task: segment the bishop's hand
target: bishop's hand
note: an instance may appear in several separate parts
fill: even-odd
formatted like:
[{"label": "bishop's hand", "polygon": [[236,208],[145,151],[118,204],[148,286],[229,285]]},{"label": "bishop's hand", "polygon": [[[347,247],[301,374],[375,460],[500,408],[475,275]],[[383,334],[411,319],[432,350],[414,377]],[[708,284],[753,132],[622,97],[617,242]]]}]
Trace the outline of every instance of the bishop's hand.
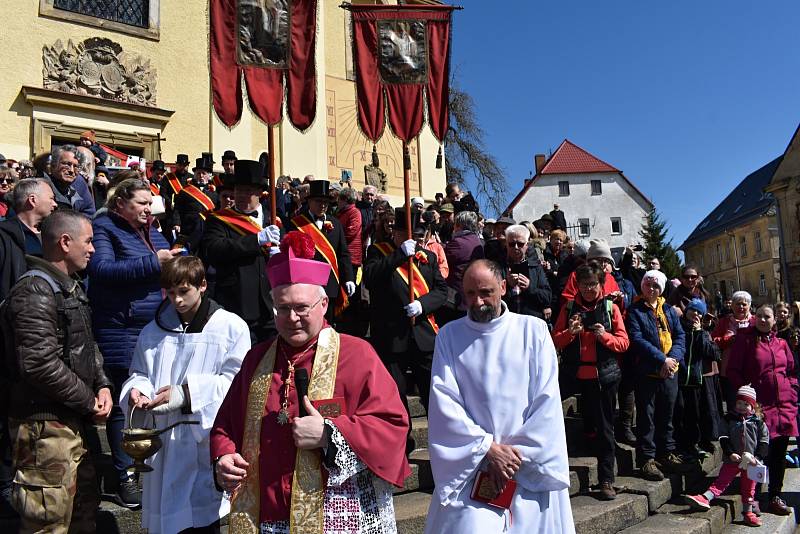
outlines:
[{"label": "bishop's hand", "polygon": [[303,400],[308,415],[304,417],[295,417],[292,423],[292,430],[294,442],[297,448],[309,450],[321,448],[327,446],[324,430],[324,419],[312,404],[306,395]]},{"label": "bishop's hand", "polygon": [[215,465],[215,471],[217,483],[227,491],[232,492],[236,489],[247,475],[247,469],[249,465],[239,453],[226,454],[219,458]]},{"label": "bishop's hand", "polygon": [[495,488],[496,493],[499,494],[504,488],[506,484],[517,472],[521,468],[522,458],[521,453],[514,447],[493,442],[489,450],[486,455],[487,463],[487,473]]}]

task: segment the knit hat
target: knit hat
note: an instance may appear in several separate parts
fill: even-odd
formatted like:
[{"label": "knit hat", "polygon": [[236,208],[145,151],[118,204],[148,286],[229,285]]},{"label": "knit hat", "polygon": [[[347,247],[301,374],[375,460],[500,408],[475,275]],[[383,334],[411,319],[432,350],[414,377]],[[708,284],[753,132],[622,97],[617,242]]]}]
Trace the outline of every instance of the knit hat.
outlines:
[{"label": "knit hat", "polygon": [[691,309],[695,310],[697,312],[701,315],[705,315],[707,312],[707,307],[705,302],[701,299],[697,298],[693,298],[686,306],[687,311]]},{"label": "knit hat", "polygon": [[424,198],[422,197],[414,197],[412,198],[411,199],[411,205],[417,205],[424,206]]},{"label": "knit hat", "polygon": [[667,280],[666,275],[662,272],[658,270],[648,270],[644,275],[641,282],[641,288],[644,289],[645,282],[652,280],[656,282],[659,285],[662,295],[665,289]]},{"label": "knit hat", "polygon": [[84,138],[88,139],[94,143],[95,139],[96,139],[96,135],[95,131],[91,130],[83,131],[80,135],[80,139],[84,139]]},{"label": "knit hat", "polygon": [[756,406],[756,394],[755,389],[748,385],[744,385],[737,390],[736,400],[742,400],[750,404],[754,409]]},{"label": "knit hat", "polygon": [[606,259],[611,261],[612,265],[615,265],[613,257],[612,258],[610,247],[605,239],[591,239],[589,242],[589,247],[587,255],[587,260],[596,259]]},{"label": "knit hat", "polygon": [[586,257],[589,249],[589,242],[584,239],[580,239],[575,242],[574,251],[574,255],[584,257]]}]

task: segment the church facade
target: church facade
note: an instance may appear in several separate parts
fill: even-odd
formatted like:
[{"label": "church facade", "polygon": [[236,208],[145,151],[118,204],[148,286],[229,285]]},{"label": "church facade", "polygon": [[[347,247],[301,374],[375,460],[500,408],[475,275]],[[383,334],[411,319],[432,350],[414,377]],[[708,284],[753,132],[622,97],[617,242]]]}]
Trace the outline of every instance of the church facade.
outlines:
[{"label": "church facade", "polygon": [[[29,159],[60,143],[77,142],[80,131],[95,130],[97,141],[126,154],[173,162],[177,153],[187,153],[193,159],[205,151],[214,152],[219,170],[222,151],[232,148],[240,158],[256,158],[267,148],[267,127],[245,106],[241,120],[229,130],[219,120],[212,109],[209,67],[209,2],[168,2],[164,0],[120,0],[112,10],[106,1],[34,0],[7,3],[5,14],[8,23],[0,37],[0,59],[8,74],[0,79],[0,120],[5,134],[0,139],[0,153],[11,159]],[[363,188],[369,178],[395,201],[403,197],[402,144],[387,131],[377,145],[381,169],[370,169],[372,146],[361,133],[356,122],[356,104],[348,13],[333,2],[319,1],[317,17],[317,108],[315,121],[305,133],[298,132],[285,119],[276,132],[276,163],[278,174],[302,178],[308,174],[337,181],[351,175],[354,188]],[[444,191],[445,173],[434,165],[439,145],[426,126],[419,138],[412,143],[412,195],[432,199],[436,191]]]}]

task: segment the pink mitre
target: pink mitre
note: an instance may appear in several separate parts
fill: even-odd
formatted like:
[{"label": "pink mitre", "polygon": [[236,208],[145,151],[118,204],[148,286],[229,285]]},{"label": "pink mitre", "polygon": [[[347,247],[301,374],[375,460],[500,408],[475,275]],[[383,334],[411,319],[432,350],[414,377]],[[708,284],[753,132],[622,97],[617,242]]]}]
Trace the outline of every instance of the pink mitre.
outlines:
[{"label": "pink mitre", "polygon": [[329,264],[314,260],[315,247],[312,238],[299,231],[293,231],[286,234],[282,240],[280,246],[281,252],[272,256],[267,265],[267,275],[272,289],[283,285],[296,284],[309,284],[321,286],[326,286],[330,276],[331,268]]}]

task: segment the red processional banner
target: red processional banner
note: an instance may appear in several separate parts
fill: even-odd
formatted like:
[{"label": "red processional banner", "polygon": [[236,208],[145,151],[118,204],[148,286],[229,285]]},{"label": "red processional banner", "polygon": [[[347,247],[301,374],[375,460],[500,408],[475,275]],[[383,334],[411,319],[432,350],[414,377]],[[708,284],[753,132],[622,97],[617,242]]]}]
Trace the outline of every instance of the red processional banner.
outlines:
[{"label": "red processional banner", "polygon": [[316,85],[315,52],[317,0],[210,0],[210,63],[213,106],[220,120],[229,127],[237,123],[241,117],[243,106],[241,79],[244,74],[250,108],[265,124],[274,125],[281,121],[284,96],[284,72],[286,77],[287,115],[292,124],[301,131],[307,129],[314,120],[316,108]]},{"label": "red processional banner", "polygon": [[377,143],[385,127],[387,112],[390,127],[397,137],[407,143],[418,135],[424,123],[424,106],[427,106],[430,129],[441,143],[448,131],[449,63],[451,16],[455,6],[435,5],[347,5],[353,16],[353,39],[359,123],[364,133],[373,143]]}]

